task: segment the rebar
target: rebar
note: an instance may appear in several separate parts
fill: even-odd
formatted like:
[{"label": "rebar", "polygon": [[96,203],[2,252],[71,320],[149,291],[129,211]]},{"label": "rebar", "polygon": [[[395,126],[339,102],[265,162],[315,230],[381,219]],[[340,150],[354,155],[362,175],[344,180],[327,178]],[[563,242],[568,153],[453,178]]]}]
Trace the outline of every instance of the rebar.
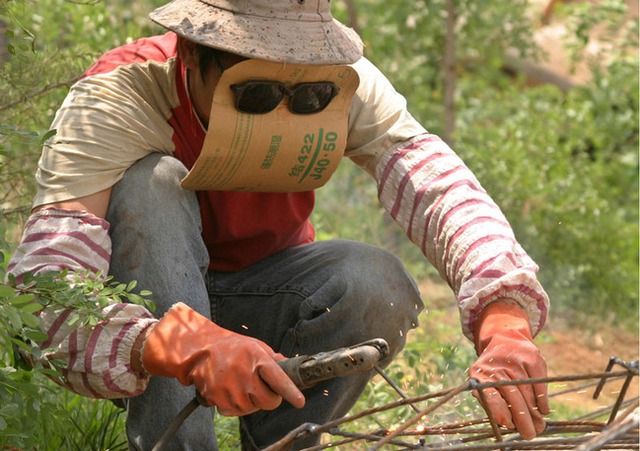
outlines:
[{"label": "rebar", "polygon": [[[571,449],[583,451],[639,449],[638,424],[639,411],[638,398],[626,399],[632,380],[638,376],[638,361],[628,363],[612,357],[603,373],[595,373],[483,383],[470,379],[457,387],[412,397],[407,396],[396,384],[391,384],[394,391],[402,398],[382,406],[377,406],[325,424],[304,424],[276,443],[265,449],[265,451],[282,451],[294,445],[296,440],[312,435],[323,436],[323,443],[308,449],[314,451],[345,446],[349,449],[366,443],[371,451],[382,449],[415,450],[428,450],[445,448],[449,451],[516,450],[554,450]],[[584,393],[586,388],[596,386],[593,397],[598,398],[607,382],[624,379],[623,385],[613,405],[598,409],[594,418],[609,415],[606,421],[575,419],[559,421],[547,421],[547,428],[534,440],[523,440],[516,431],[499,426],[491,416],[453,423],[425,426],[428,417],[462,393],[476,391],[481,401],[486,389],[509,385],[561,382],[575,382],[589,380],[588,384],[549,395],[553,396],[577,391]],[[416,413],[399,426],[360,432],[344,430],[352,421],[409,405]],[[429,404],[425,409],[418,406],[425,402]],[[382,376],[387,383],[392,379]],[[618,414],[621,409],[627,409],[624,413]],[[616,365],[623,369],[614,371]]]}]

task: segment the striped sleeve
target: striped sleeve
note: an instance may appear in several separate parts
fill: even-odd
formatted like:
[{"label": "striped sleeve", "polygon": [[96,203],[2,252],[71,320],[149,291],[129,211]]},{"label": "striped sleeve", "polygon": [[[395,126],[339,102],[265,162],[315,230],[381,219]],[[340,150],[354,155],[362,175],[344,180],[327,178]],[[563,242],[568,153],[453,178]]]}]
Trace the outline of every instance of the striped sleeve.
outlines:
[{"label": "striped sleeve", "polygon": [[[148,383],[148,375],[140,375],[133,371],[130,364],[132,347],[137,337],[148,327],[156,321],[148,310],[138,305],[114,302],[101,311],[107,319],[96,326],[82,326],[68,323],[73,310],[48,307],[40,312],[41,325],[48,338],[41,346],[46,351],[44,359],[61,359],[67,366],[62,372],[64,380],[57,381],[73,392],[93,398],[118,398],[135,396],[143,392]],[[79,270],[107,274],[109,267],[111,243],[108,233],[108,223],[104,220],[86,212],[47,208],[34,213],[26,223],[21,242],[8,265],[8,273],[13,274],[19,285],[26,273],[39,274],[67,269],[71,271]]]},{"label": "striped sleeve", "polygon": [[353,65],[360,77],[360,84],[351,106],[349,136],[345,155],[362,167],[376,179],[380,202],[452,288],[458,300],[463,333],[472,340],[476,318],[489,303],[499,300],[517,304],[528,313],[533,333],[538,333],[545,323],[548,309],[548,297],[536,277],[538,268],[517,242],[509,224],[500,210],[463,162],[440,138],[427,132],[408,112],[406,100],[371,62],[363,58]]},{"label": "striped sleeve", "polygon": [[472,340],[476,318],[485,306],[496,300],[511,302],[523,308],[528,314],[534,335],[538,333],[545,323],[548,307],[548,297],[536,277],[538,268],[518,243],[508,222],[498,207],[458,156],[437,136],[426,133],[396,145],[377,160],[375,172],[380,202],[435,267],[457,295],[463,331]]}]

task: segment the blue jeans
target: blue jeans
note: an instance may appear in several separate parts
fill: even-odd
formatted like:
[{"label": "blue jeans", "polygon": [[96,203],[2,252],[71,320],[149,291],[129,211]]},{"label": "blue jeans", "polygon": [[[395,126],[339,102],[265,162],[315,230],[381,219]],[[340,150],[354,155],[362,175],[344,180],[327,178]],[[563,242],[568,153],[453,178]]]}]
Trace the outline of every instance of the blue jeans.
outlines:
[{"label": "blue jeans", "polygon": [[[208,254],[201,237],[199,209],[195,193],[180,189],[179,182],[188,170],[174,157],[153,154],[136,163],[114,187],[107,217],[113,244],[111,273],[119,282],[137,280],[139,289],[151,290],[157,307],[156,316],[161,317],[174,302],[182,301],[224,328],[261,339],[284,356],[307,355],[352,345],[373,338],[383,338],[390,344],[391,354],[383,366],[404,347],[407,331],[417,326],[417,317],[423,306],[416,285],[398,259],[386,251],[365,244],[343,240],[318,242],[284,250],[237,272],[208,271]],[[285,402],[276,410],[259,412],[240,418],[243,449],[256,449],[274,442],[301,424],[307,422],[322,424],[346,414],[357,400],[372,374],[366,373],[325,381],[304,392],[307,402],[303,409],[294,409]],[[174,417],[195,396],[194,387],[184,387],[174,379],[153,377],[145,393],[127,401],[127,434],[131,449],[150,450]],[[199,407],[183,424],[172,444],[172,449],[195,450],[216,450],[217,445],[213,422],[213,409]],[[317,442],[318,437],[312,437],[295,445],[304,448]]]}]

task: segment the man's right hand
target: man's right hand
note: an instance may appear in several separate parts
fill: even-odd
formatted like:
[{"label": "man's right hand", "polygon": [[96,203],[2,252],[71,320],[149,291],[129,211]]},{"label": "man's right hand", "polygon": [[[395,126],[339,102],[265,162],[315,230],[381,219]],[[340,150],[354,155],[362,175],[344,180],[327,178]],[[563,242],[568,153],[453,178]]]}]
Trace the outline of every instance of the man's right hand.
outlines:
[{"label": "man's right hand", "polygon": [[277,363],[280,356],[267,345],[259,340],[241,335],[220,327],[184,304],[177,302],[147,334],[142,350],[142,366],[152,376],[176,377],[184,385],[194,385],[204,400],[210,405],[215,405],[220,414],[227,416],[242,416],[261,410],[272,410],[278,407],[284,399],[297,408],[304,407],[305,397]]}]

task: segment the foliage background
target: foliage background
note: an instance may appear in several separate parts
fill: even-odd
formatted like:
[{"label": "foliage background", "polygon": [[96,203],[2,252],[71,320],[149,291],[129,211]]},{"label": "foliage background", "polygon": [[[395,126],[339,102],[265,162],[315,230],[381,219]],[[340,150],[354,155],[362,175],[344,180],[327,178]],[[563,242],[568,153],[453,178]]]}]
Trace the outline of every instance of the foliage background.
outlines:
[{"label": "foliage background", "polygon": [[[524,0],[510,2],[457,0],[455,80],[456,125],[454,146],[509,218],[520,241],[541,267],[540,276],[553,301],[553,315],[581,325],[590,317],[634,329],[638,322],[638,95],[637,20],[624,21],[625,3],[621,0],[606,0],[595,4],[569,3],[557,12],[565,18],[569,33],[564,44],[573,60],[578,63],[594,28],[603,27],[617,39],[607,58],[594,61],[592,81],[566,91],[548,83],[541,85],[505,69],[508,55],[532,62],[545,56],[531,38],[539,23]],[[68,86],[104,51],[143,35],[162,32],[148,21],[145,14],[164,0],[86,0],[0,0],[0,27],[8,54],[0,55],[0,241],[3,268],[18,241],[35,187],[32,179],[43,138]],[[344,0],[333,4],[335,16],[357,28],[366,43],[366,55],[383,70],[408,101],[410,110],[432,133],[445,134],[444,63],[446,0],[384,2],[380,0]],[[123,415],[109,403],[86,400],[62,391],[37,371],[20,368],[8,346],[10,325],[0,323],[0,445],[45,449],[126,449],[122,433]],[[318,191],[318,209],[314,215],[320,239],[340,237],[366,241],[389,249],[400,256],[420,282],[438,277],[433,270],[376,203],[377,193],[368,176],[346,161],[330,184]],[[422,335],[409,345],[403,361],[393,372],[396,379],[406,382],[409,367],[414,381],[427,381],[425,366],[462,375],[473,353],[467,348],[454,352],[432,352],[459,333],[446,330],[437,338]],[[1,292],[3,315],[20,310],[8,292]],[[367,403],[382,403],[386,396],[371,388],[364,398]],[[233,448],[234,432],[229,432],[229,448]],[[459,349],[449,342],[445,349]]]}]

